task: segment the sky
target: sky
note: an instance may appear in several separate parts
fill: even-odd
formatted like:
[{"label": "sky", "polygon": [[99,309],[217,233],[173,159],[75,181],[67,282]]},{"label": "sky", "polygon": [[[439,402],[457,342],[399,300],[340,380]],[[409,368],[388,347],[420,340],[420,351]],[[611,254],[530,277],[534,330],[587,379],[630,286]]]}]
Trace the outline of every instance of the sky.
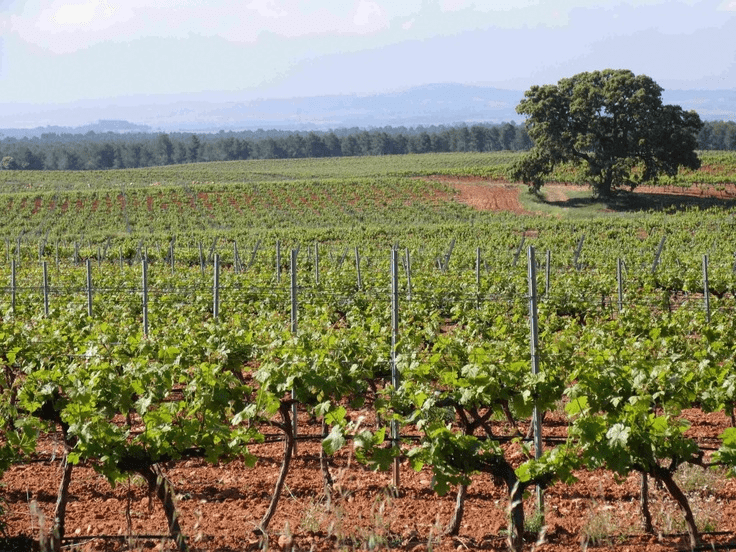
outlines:
[{"label": "sky", "polygon": [[83,100],[216,92],[245,99],[301,97],[338,94],[369,95],[433,83],[462,83],[525,91],[530,85],[552,83],[580,72],[608,68],[623,68],[648,75],[666,89],[736,89],[736,0],[645,0],[631,3],[612,0],[245,0],[240,2],[219,0],[0,0],[0,106],[4,103],[56,104]]}]

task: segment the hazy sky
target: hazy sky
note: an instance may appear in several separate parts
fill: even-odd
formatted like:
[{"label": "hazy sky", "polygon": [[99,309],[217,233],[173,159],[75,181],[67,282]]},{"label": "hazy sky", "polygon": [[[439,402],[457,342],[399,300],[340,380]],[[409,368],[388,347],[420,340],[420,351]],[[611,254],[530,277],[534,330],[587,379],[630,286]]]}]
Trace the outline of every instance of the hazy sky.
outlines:
[{"label": "hazy sky", "polygon": [[366,94],[403,89],[420,84],[454,82],[523,90],[534,84],[552,83],[581,71],[621,67],[651,76],[664,88],[736,89],[736,0],[644,1],[584,0],[246,0],[238,3],[221,0],[0,0],[0,102],[52,103],[123,96],[221,91],[242,93],[242,98],[292,97],[351,93]]}]

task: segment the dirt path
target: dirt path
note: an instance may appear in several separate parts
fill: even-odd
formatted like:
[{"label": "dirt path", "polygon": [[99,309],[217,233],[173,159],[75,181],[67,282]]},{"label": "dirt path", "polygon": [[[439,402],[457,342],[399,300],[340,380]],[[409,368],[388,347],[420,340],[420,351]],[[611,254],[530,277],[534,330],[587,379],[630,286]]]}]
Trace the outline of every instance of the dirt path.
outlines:
[{"label": "dirt path", "polygon": [[[475,209],[485,211],[503,211],[519,214],[535,214],[524,208],[519,199],[520,194],[526,193],[526,188],[523,184],[500,181],[490,181],[480,177],[461,177],[433,176],[426,179],[447,184],[458,190],[458,200]],[[716,187],[703,185],[690,187],[668,186],[640,186],[634,190],[633,195],[644,201],[651,199],[652,205],[677,204],[698,205],[702,201],[702,207],[708,207],[721,200],[732,201],[736,198],[736,185],[728,185]],[[590,189],[585,186],[569,184],[548,184],[543,187],[542,192],[548,203],[563,206],[570,198],[570,192],[582,192]]]},{"label": "dirt path", "polygon": [[519,200],[519,194],[523,186],[506,182],[492,181],[474,177],[454,177],[435,176],[427,178],[427,180],[448,184],[459,192],[459,201],[478,210],[489,211],[507,211],[519,214],[532,214],[523,208]]}]

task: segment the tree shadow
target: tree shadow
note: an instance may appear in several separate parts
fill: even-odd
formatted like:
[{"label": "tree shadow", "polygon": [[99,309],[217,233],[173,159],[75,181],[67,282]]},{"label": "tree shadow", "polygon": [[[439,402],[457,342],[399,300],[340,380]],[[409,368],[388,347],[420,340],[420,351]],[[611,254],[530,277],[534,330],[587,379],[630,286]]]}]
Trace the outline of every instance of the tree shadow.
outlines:
[{"label": "tree shadow", "polygon": [[547,200],[540,195],[538,199],[542,204],[562,208],[578,209],[598,205],[603,205],[605,211],[622,213],[629,212],[661,211],[674,212],[696,209],[702,210],[712,208],[730,209],[736,207],[736,197],[726,197],[710,194],[706,192],[699,194],[695,192],[678,193],[658,192],[654,193],[639,191],[620,190],[609,197],[572,197],[562,200]]},{"label": "tree shadow", "polygon": [[0,538],[0,550],[11,552],[37,552],[41,549],[38,541],[23,535],[21,536],[8,536]]}]

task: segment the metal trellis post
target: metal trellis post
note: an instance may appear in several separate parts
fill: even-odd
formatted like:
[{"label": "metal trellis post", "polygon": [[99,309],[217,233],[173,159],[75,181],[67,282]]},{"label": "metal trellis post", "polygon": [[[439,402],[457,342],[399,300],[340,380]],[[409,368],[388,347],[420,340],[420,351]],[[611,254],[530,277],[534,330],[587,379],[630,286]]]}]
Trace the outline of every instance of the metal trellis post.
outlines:
[{"label": "metal trellis post", "polygon": [[[535,251],[533,246],[529,246],[528,251],[529,306],[530,322],[530,342],[531,366],[533,375],[539,374],[538,334],[537,301],[536,270]],[[533,412],[533,421],[535,458],[539,459],[542,454],[542,418],[541,413],[535,400]],[[538,512],[543,515],[544,509],[544,501],[543,492],[541,486],[537,486],[536,489]]]},{"label": "metal trellis post", "polygon": [[[392,330],[391,353],[391,369],[392,385],[395,391],[399,386],[399,373],[396,360],[399,325],[399,296],[398,273],[398,250],[392,247],[391,254],[391,275],[392,289],[391,293],[392,301]],[[394,458],[393,469],[393,485],[398,490],[400,483],[400,469],[399,458]],[[398,447],[399,439],[399,428],[397,420],[392,420],[391,425],[391,430],[393,445]]]}]

